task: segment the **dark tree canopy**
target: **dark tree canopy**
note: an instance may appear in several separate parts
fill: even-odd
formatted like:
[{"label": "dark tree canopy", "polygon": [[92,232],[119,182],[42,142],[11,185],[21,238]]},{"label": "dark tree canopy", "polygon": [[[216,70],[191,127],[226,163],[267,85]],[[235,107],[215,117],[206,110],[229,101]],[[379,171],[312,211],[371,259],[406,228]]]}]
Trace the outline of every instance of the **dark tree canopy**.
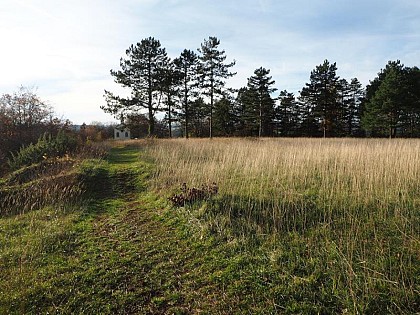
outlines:
[{"label": "dark tree canopy", "polygon": [[278,134],[282,136],[296,136],[298,132],[298,127],[300,123],[300,109],[299,104],[296,99],[294,94],[287,91],[288,90],[284,90],[280,92],[279,99],[279,104],[276,110],[276,119],[278,123]]},{"label": "dark tree canopy", "polygon": [[255,91],[252,91],[246,87],[244,87],[239,89],[235,102],[234,106],[234,110],[236,121],[236,133],[241,136],[258,136],[258,113],[253,105],[253,100],[257,99],[256,98]]},{"label": "dark tree canopy", "polygon": [[107,105],[100,107],[106,112],[108,112],[119,118],[129,112],[135,112],[142,108],[147,109],[149,128],[149,136],[154,134],[155,118],[155,113],[161,109],[162,85],[162,77],[169,62],[165,48],[162,48],[160,42],[152,37],[148,37],[135,45],[131,45],[126,51],[126,59],[121,58],[120,63],[121,70],[111,70],[111,75],[115,77],[115,82],[131,90],[131,96],[128,98],[119,97],[108,91],[105,91]]},{"label": "dark tree canopy", "polygon": [[249,105],[253,109],[249,111],[254,113],[255,117],[254,118],[258,123],[258,137],[267,136],[273,136],[273,127],[275,112],[274,101],[271,97],[272,93],[278,89],[272,87],[275,83],[271,76],[269,76],[270,70],[260,67],[254,71],[254,75],[249,78],[247,87],[251,92],[250,96],[252,99]]},{"label": "dark tree canopy", "polygon": [[229,72],[229,69],[235,65],[235,61],[229,63],[225,63],[226,58],[227,58],[224,50],[219,50],[220,40],[215,37],[209,37],[208,40],[204,40],[199,50],[200,56],[199,56],[201,63],[200,72],[200,76],[203,94],[210,98],[209,122],[210,128],[209,130],[210,138],[212,137],[213,115],[213,111],[215,99],[218,96],[223,96],[225,88],[225,80],[235,75],[236,73]]},{"label": "dark tree canopy", "polygon": [[364,128],[373,136],[387,136],[391,138],[396,137],[397,133],[404,136],[419,136],[418,130],[420,126],[419,115],[419,92],[420,84],[418,68],[407,68],[399,61],[389,62],[386,66],[370,84],[367,88],[367,95],[362,123]]},{"label": "dark tree canopy", "polygon": [[329,60],[325,60],[323,64],[318,65],[311,73],[310,78],[310,82],[301,90],[301,100],[309,109],[311,116],[318,124],[323,136],[337,136],[338,103],[337,104],[338,94],[339,78],[336,74],[337,67],[336,63],[330,64]]},{"label": "dark tree canopy", "polygon": [[185,49],[178,58],[174,59],[174,64],[178,73],[180,77],[178,89],[181,102],[180,111],[179,109],[178,115],[183,122],[184,126],[184,135],[187,139],[189,135],[190,112],[189,105],[193,98],[197,97],[199,84],[199,62],[198,55],[193,51]]},{"label": "dark tree canopy", "polygon": [[166,114],[165,120],[168,125],[168,133],[170,139],[172,136],[172,123],[177,120],[175,119],[177,106],[176,99],[179,95],[178,87],[181,83],[182,78],[182,74],[177,69],[174,62],[169,62],[166,68],[163,69],[161,73],[161,89],[163,102],[162,103],[166,106],[162,107]]}]

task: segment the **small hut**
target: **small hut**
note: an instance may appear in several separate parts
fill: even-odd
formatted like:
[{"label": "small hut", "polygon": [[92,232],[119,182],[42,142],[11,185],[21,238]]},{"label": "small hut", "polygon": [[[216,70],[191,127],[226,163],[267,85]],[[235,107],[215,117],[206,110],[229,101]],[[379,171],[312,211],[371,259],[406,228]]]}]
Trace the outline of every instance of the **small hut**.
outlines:
[{"label": "small hut", "polygon": [[117,140],[127,140],[131,139],[131,135],[130,131],[126,126],[122,125],[119,125],[114,128],[114,139]]}]

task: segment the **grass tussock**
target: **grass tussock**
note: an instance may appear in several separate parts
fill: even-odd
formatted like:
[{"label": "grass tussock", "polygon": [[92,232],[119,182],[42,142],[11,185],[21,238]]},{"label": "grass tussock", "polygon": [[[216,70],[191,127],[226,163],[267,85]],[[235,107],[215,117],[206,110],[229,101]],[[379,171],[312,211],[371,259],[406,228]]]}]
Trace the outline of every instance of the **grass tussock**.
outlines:
[{"label": "grass tussock", "polygon": [[9,215],[20,214],[46,206],[53,205],[59,206],[64,204],[73,205],[77,203],[82,192],[83,188],[77,178],[75,168],[77,164],[77,160],[67,158],[44,161],[18,170],[10,174],[0,185],[0,198],[2,201],[0,205],[0,216]]}]

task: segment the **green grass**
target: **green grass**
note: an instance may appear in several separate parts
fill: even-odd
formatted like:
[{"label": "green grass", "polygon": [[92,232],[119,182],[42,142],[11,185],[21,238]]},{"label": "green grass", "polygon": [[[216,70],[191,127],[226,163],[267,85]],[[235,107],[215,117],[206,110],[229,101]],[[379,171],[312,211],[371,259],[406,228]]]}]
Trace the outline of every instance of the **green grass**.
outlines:
[{"label": "green grass", "polygon": [[[386,239],[382,248],[365,246],[367,251],[371,250],[382,259],[378,264],[388,264],[390,273],[403,271],[393,270],[392,259],[398,258],[408,266],[401,275],[407,289],[386,282],[385,276],[376,274],[372,265],[369,279],[359,276],[367,265],[349,265],[346,258],[351,249],[345,252],[327,224],[320,224],[303,232],[296,228],[284,233],[274,233],[269,224],[265,231],[256,215],[253,224],[241,217],[241,209],[223,209],[223,199],[200,202],[184,208],[173,208],[167,199],[171,191],[155,191],[151,185],[156,168],[142,148],[131,143],[112,148],[106,160],[87,160],[81,163],[76,171],[85,191],[79,204],[50,206],[20,214],[0,218],[0,314],[277,314],[386,314],[412,314],[419,310],[420,300],[413,287],[419,289],[420,276],[418,259],[406,260],[404,248],[413,248],[415,240],[390,237],[394,243],[389,247]],[[375,228],[368,235],[357,235],[357,239],[370,239],[388,232],[391,236],[400,233],[389,221],[373,217],[366,223]],[[360,291],[369,280],[370,295]],[[402,255],[381,253],[392,248]],[[350,279],[346,277],[350,267],[355,276]],[[362,293],[370,298],[357,299]]]}]

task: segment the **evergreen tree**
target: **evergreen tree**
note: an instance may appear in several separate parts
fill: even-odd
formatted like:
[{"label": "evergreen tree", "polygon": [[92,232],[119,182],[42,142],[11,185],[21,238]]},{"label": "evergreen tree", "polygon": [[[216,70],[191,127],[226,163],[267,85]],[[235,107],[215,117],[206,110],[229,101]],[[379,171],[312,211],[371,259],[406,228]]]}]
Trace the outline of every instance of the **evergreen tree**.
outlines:
[{"label": "evergreen tree", "polygon": [[105,91],[105,97],[107,102],[107,106],[100,106],[104,111],[112,114],[117,118],[130,112],[135,112],[141,109],[146,109],[148,116],[148,136],[154,135],[155,130],[155,114],[160,108],[160,103],[162,92],[163,70],[166,69],[169,61],[165,48],[162,48],[160,42],[152,37],[148,37],[135,45],[131,45],[126,51],[126,59],[120,58],[120,64],[121,70],[116,71],[112,70],[110,71],[116,83],[120,84],[124,87],[131,89],[131,97],[127,98],[119,97],[108,91]]},{"label": "evergreen tree", "polygon": [[361,122],[362,108],[362,103],[364,98],[365,92],[361,84],[357,78],[352,78],[349,86],[349,90],[347,106],[346,111],[346,118],[347,122],[346,126],[347,136],[362,136]]},{"label": "evergreen tree", "polygon": [[181,75],[179,71],[177,71],[173,62],[169,62],[166,69],[162,69],[162,73],[161,90],[164,97],[165,110],[166,114],[165,119],[167,121],[168,125],[169,138],[172,138],[172,124],[175,120],[176,112],[176,98],[179,94],[178,88],[177,88],[180,83]]},{"label": "evergreen tree", "polygon": [[191,134],[196,137],[204,137],[209,136],[209,107],[201,97],[189,103],[189,113],[191,125]]},{"label": "evergreen tree", "polygon": [[246,86],[239,89],[234,105],[234,115],[236,123],[235,124],[236,134],[242,136],[258,136],[258,113],[257,109],[253,106],[253,102],[256,98],[255,92],[250,90]]},{"label": "evergreen tree", "polygon": [[276,116],[278,124],[279,132],[280,136],[296,136],[300,121],[300,108],[298,103],[293,93],[290,93],[286,90],[280,92],[279,99],[279,104],[276,109]]},{"label": "evergreen tree", "polygon": [[296,133],[300,136],[309,137],[318,137],[323,135],[320,132],[320,126],[319,119],[316,118],[314,111],[314,106],[311,102],[307,101],[305,94],[301,92],[298,98],[299,118],[300,123],[298,127],[298,132]]},{"label": "evergreen tree", "polygon": [[319,126],[324,137],[329,136],[335,136],[339,133],[338,130],[339,124],[338,120],[340,108],[338,90],[339,82],[339,78],[336,74],[336,63],[330,64],[328,60],[325,60],[324,63],[318,66],[311,72],[310,81],[301,91],[301,101],[305,103],[307,110],[311,117],[307,116],[308,122],[313,118]]},{"label": "evergreen tree", "polygon": [[180,76],[179,93],[181,100],[182,105],[180,111],[179,115],[183,121],[184,127],[184,136],[188,139],[189,133],[189,119],[190,121],[189,105],[192,97],[196,96],[196,90],[198,86],[198,72],[199,62],[197,54],[190,50],[185,49],[178,58],[175,59],[174,62],[176,69]]},{"label": "evergreen tree", "polygon": [[336,122],[335,129],[336,136],[349,136],[350,132],[348,127],[348,115],[350,114],[349,110],[350,104],[350,85],[347,80],[343,78],[338,81],[337,88],[337,105]]},{"label": "evergreen tree", "polygon": [[406,67],[398,60],[396,61],[389,61],[385,68],[379,72],[377,77],[368,85],[364,111],[362,120],[363,126],[371,136],[387,136],[391,138],[398,135],[408,137],[420,136],[420,70],[416,67]]},{"label": "evergreen tree", "polygon": [[391,138],[396,136],[397,128],[401,126],[401,118],[403,117],[406,98],[407,95],[404,72],[404,66],[399,60],[394,62],[389,62],[384,70],[382,70],[367,89],[369,98],[366,101],[363,119],[363,126],[372,136],[387,136]]},{"label": "evergreen tree", "polygon": [[254,71],[254,75],[249,78],[247,88],[252,92],[252,98],[251,102],[252,110],[257,116],[255,117],[258,122],[258,137],[273,135],[273,125],[275,116],[274,101],[271,97],[271,94],[278,89],[272,87],[275,82],[269,74],[270,70],[260,67]]},{"label": "evergreen tree", "polygon": [[420,70],[418,67],[406,68],[406,85],[407,89],[406,106],[406,135],[410,137],[420,137]]},{"label": "evergreen tree", "polygon": [[230,136],[234,133],[235,129],[235,116],[233,103],[228,97],[223,97],[223,98],[215,102],[214,107],[214,131],[215,135],[220,136]]},{"label": "evergreen tree", "polygon": [[225,51],[218,49],[220,42],[216,37],[209,37],[209,39],[204,41],[201,45],[201,47],[198,51],[200,52],[201,68],[200,70],[201,74],[201,83],[204,90],[204,95],[208,96],[210,100],[209,117],[209,133],[210,139],[213,135],[213,112],[215,97],[224,95],[225,80],[236,74],[229,72],[229,68],[235,65],[235,61],[229,63],[225,63],[226,58]]}]

